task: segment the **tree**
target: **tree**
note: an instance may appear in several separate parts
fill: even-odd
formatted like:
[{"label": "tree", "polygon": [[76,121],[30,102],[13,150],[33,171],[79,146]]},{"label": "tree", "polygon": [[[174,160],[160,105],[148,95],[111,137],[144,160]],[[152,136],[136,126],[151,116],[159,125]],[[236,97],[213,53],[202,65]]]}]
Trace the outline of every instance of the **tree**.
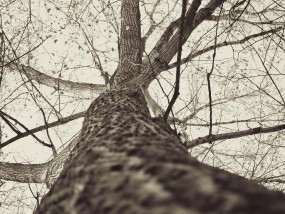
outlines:
[{"label": "tree", "polygon": [[[252,43],[261,37],[265,43],[267,37],[276,44],[275,54],[270,64],[273,68],[277,51],[283,50],[281,43],[276,42],[275,38],[283,39],[282,30],[282,15],[284,11],[277,2],[261,10],[251,12],[255,2],[247,1],[231,2],[216,0],[209,1],[204,5],[199,1],[192,1],[186,8],[186,1],[183,1],[182,15],[167,26],[162,35],[151,51],[147,51],[146,40],[155,28],[155,20],[153,13],[161,2],[156,2],[151,13],[146,12],[152,24],[145,37],[141,37],[141,23],[139,1],[123,0],[121,4],[121,24],[119,42],[119,66],[110,79],[103,68],[93,43],[76,17],[75,21],[81,29],[92,50],[94,63],[105,81],[105,86],[99,85],[79,84],[50,77],[41,73],[29,66],[22,65],[17,61],[20,57],[13,51],[15,59],[2,60],[2,68],[6,67],[17,70],[28,79],[29,83],[36,89],[33,81],[60,89],[61,84],[70,90],[95,91],[102,93],[88,108],[80,135],[67,147],[58,154],[55,146],[49,135],[48,128],[81,116],[85,113],[78,113],[54,123],[48,124],[45,111],[39,107],[44,119],[45,125],[31,130],[1,110],[1,117],[5,124],[16,133],[16,137],[2,143],[1,147],[7,146],[17,139],[32,134],[37,141],[52,150],[55,158],[47,163],[30,165],[1,163],[2,179],[24,182],[45,182],[51,189],[37,209],[36,213],[94,213],[215,213],[283,213],[285,209],[283,204],[285,199],[281,192],[270,191],[254,182],[222,170],[205,165],[190,157],[186,149],[210,142],[210,151],[215,141],[240,137],[255,134],[274,132],[284,129],[285,125],[281,124],[265,127],[256,127],[241,131],[219,134],[214,133],[215,106],[227,102],[228,100],[213,99],[213,89],[212,84],[218,80],[213,77],[215,72],[220,72],[216,57],[218,49],[227,46],[248,43],[261,62],[263,68],[276,93],[266,85],[258,85],[247,75],[242,72],[241,77],[245,78],[258,88],[259,95],[264,94],[284,107],[281,87],[267,66],[265,58],[271,56],[266,52],[263,57]],[[208,72],[204,73],[208,95],[208,103],[197,108],[191,115],[180,119],[174,113],[174,104],[179,94],[179,85],[182,73],[180,66],[209,51],[213,51]],[[149,85],[164,71],[177,67],[173,94],[165,111],[157,103],[148,92]],[[189,141],[182,128],[187,127],[190,118],[202,109],[209,108],[209,129],[206,136]],[[206,29],[213,29],[198,39],[195,48],[204,47],[192,52],[182,59],[181,48],[186,47],[190,36],[197,37],[195,33],[208,19],[214,26],[208,25]],[[237,30],[244,38],[231,36],[233,29],[243,22],[258,27],[267,25],[259,33],[254,32],[244,36],[243,28]],[[51,143],[45,143],[32,133],[45,129]],[[252,93],[232,95],[230,100],[252,96],[254,91]],[[208,34],[214,37],[213,45],[203,43]],[[52,110],[58,118],[62,118],[61,113],[50,104]],[[276,13],[274,17],[267,21],[267,11]],[[258,21],[247,20],[248,17],[258,18]],[[17,126],[21,126],[26,132],[20,132]],[[156,117],[152,119],[149,108]],[[177,55],[177,62],[170,62]],[[179,130],[182,132],[183,142],[180,138]],[[171,129],[168,123],[172,124],[175,130]],[[5,40],[10,41],[4,32]],[[63,166],[63,170],[57,180],[57,178]],[[229,21],[228,26],[222,23]],[[219,126],[224,122],[216,122]],[[146,8],[147,2],[142,3]],[[11,172],[12,167],[17,170]]]}]

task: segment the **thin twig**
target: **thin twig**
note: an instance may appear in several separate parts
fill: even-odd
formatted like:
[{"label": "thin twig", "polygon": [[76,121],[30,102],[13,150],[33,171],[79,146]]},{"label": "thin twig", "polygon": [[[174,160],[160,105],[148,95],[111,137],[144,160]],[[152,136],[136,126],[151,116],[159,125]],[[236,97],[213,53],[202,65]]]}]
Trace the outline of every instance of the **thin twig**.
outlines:
[{"label": "thin twig", "polygon": [[285,105],[285,101],[282,94],[279,89],[277,85],[271,75],[265,64],[257,50],[252,46],[260,60],[265,70],[271,81],[274,85],[274,86],[276,89],[279,95],[282,100],[283,104],[284,107]]},{"label": "thin twig", "polygon": [[266,128],[260,127],[253,128],[241,131],[226,133],[222,134],[218,134],[209,136],[209,135],[192,140],[188,142],[185,142],[187,148],[189,149],[202,144],[209,143],[216,141],[226,140],[229,139],[238,138],[246,136],[264,133],[269,133],[278,131],[283,130],[285,129],[285,124],[280,124],[282,125],[278,125]]},{"label": "thin twig", "polygon": [[[212,134],[212,117],[213,119],[212,112],[212,98],[211,83],[210,79],[214,69],[215,65],[216,49],[218,34],[219,19],[218,17],[216,28],[215,38],[214,43],[214,50],[212,60],[212,64],[211,71],[208,73],[207,74],[208,92],[209,94],[209,115],[210,119],[209,130],[209,136],[213,135]],[[222,9],[222,7],[219,14],[219,16],[220,16]]]},{"label": "thin twig", "polygon": [[[0,148],[2,148],[10,144],[15,141],[27,136],[28,136],[32,133],[35,133],[46,129],[46,125],[44,125],[37,127],[29,130],[29,131],[24,132],[6,141],[1,144]],[[48,127],[51,128],[60,125],[65,124],[69,122],[84,116],[86,112],[87,111],[83,111],[67,117],[60,119],[57,121],[47,124]]]},{"label": "thin twig", "polygon": [[176,78],[175,87],[173,96],[165,112],[164,116],[164,120],[167,121],[169,114],[176,100],[180,93],[179,94],[180,80],[180,73],[181,61],[182,47],[184,39],[183,36],[184,25],[186,9],[187,5],[187,0],[183,0],[182,5],[182,9],[180,26],[179,37],[178,49],[177,56],[177,61]]},{"label": "thin twig", "polygon": [[53,143],[49,133],[49,132],[48,128],[49,129],[46,117],[44,112],[42,108],[40,108],[41,113],[42,112],[46,128],[46,132],[49,139],[51,145],[52,145],[51,149],[52,147],[52,151],[55,158],[57,156],[57,152],[55,148],[54,143]]},{"label": "thin twig", "polygon": [[[60,112],[55,109],[54,105],[51,104],[40,91],[35,85],[25,69],[25,68],[22,64],[21,68],[24,72],[24,73],[28,79],[33,88],[41,95],[41,99],[42,97],[43,99],[53,110],[58,118],[62,118],[63,117],[60,113]],[[36,101],[37,100],[34,100],[36,104],[37,104]],[[29,90],[27,86],[26,84],[27,89]]]},{"label": "thin twig", "polygon": [[[52,147],[52,145],[48,144],[41,140],[35,135],[25,126],[20,122],[9,115],[0,110],[0,114],[6,117],[20,125],[24,130],[34,137],[37,141],[43,145],[48,147]],[[7,145],[5,144],[4,143],[0,145],[0,148],[2,148]]]},{"label": "thin twig", "polygon": [[21,133],[16,126],[11,123],[4,115],[0,114],[1,117],[4,121],[17,135],[21,134]]},{"label": "thin twig", "polygon": [[[50,36],[46,37],[46,38],[42,40],[42,42],[37,45],[29,50],[23,54],[19,56],[16,55],[14,50],[13,52],[16,57],[15,59],[11,60],[0,67],[4,66],[3,67],[9,66],[8,65],[17,61],[26,55],[30,53],[42,45],[46,40],[50,38]],[[12,49],[13,49],[11,43],[9,39],[4,32],[2,32]]]}]

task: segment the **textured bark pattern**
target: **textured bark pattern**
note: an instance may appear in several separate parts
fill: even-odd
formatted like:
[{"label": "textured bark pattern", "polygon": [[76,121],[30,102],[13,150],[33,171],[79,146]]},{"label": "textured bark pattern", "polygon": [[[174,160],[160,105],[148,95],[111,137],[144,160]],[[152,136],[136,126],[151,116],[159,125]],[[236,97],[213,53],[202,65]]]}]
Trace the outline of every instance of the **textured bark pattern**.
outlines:
[{"label": "textured bark pattern", "polygon": [[0,179],[8,180],[13,181],[24,183],[44,183],[47,171],[48,165],[50,163],[36,164],[29,164],[11,163],[7,163],[1,162],[0,165]]},{"label": "textured bark pattern", "polygon": [[270,191],[254,183],[236,175],[202,164],[191,158],[176,136],[166,124],[160,126],[161,120],[151,119],[145,102],[141,93],[134,91],[111,91],[102,95],[93,102],[86,115],[79,141],[72,153],[70,158],[59,178],[38,208],[36,213],[52,214],[119,213],[128,213],[145,214],[149,213],[162,214],[193,214],[204,213],[219,214],[226,213],[230,214],[247,213],[254,214],[285,213],[285,196],[279,192]]},{"label": "textured bark pattern", "polygon": [[48,163],[48,169],[46,173],[46,177],[45,182],[48,188],[52,188],[51,187],[55,182],[63,169],[65,164],[68,159],[70,154],[77,142],[78,142],[79,138],[77,135],[69,144],[69,145],[64,148],[53,160]]},{"label": "textured bark pattern", "polygon": [[[141,56],[144,51],[144,47],[143,42],[140,36],[140,17],[138,0],[124,0],[122,3],[122,24],[120,46],[120,65],[114,81],[113,87],[119,88],[126,87],[124,88],[136,87],[141,85],[148,86],[161,72],[166,70],[169,68],[169,64],[173,57],[177,54],[179,39],[179,31],[177,31],[180,21],[179,19],[172,22],[167,28],[155,46],[150,53],[145,53],[146,55],[141,62]],[[202,0],[193,0],[185,16],[185,24],[183,36],[183,45],[191,34],[202,22],[210,17],[215,10],[223,4],[226,0],[211,0],[203,8],[199,9]]]},{"label": "textured bark pattern", "polygon": [[38,82],[37,83],[45,85],[54,88],[54,89],[63,90],[74,93],[75,94],[80,94],[80,95],[85,97],[90,96],[88,97],[93,97],[94,93],[98,94],[106,90],[106,87],[103,85],[95,84],[72,82],[73,81],[64,80],[52,77],[38,71],[31,67],[22,65],[15,63],[10,63],[9,66],[12,69],[18,70],[19,72],[24,74],[34,81]]},{"label": "textured bark pattern", "polygon": [[121,27],[120,44],[119,42],[120,48],[119,52],[120,56],[119,68],[116,77],[114,85],[118,86],[122,86],[126,82],[127,82],[137,74],[138,74],[141,68],[143,47],[141,39],[141,26],[139,4],[139,0],[122,0],[121,20]]},{"label": "textured bark pattern", "polygon": [[[180,21],[181,20],[177,19],[168,26],[163,34],[155,46],[149,54],[143,59],[141,68],[143,68],[140,73],[140,75],[136,75],[133,81],[128,83],[133,84],[135,81],[138,84],[143,84],[147,86],[157,77],[159,73],[168,69],[168,66],[173,57],[177,54],[179,39],[179,31],[177,31]],[[199,9],[200,3],[201,5],[201,0],[193,0],[186,14],[185,19],[185,24],[183,36],[184,39],[183,44],[189,37],[194,30],[205,20],[210,17],[213,12],[225,2],[225,0],[213,0],[209,1],[207,5],[204,6],[204,8]]]}]

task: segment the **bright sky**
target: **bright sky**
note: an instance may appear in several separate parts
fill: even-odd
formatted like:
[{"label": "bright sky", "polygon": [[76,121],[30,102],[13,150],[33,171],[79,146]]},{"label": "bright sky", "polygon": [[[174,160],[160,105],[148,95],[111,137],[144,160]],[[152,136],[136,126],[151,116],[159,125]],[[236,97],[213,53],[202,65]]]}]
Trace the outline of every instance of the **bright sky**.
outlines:
[{"label": "bright sky", "polygon": [[[16,1],[8,5],[8,0],[3,3],[8,6],[0,9],[3,30],[11,42],[19,57],[46,39],[41,46],[21,59],[21,63],[28,65],[28,57],[31,66],[41,72],[54,77],[77,82],[85,82],[97,84],[104,84],[96,63],[101,63],[103,69],[111,75],[117,66],[118,57],[117,50],[118,28],[120,21],[120,1],[24,1]],[[256,42],[254,46],[256,51],[251,48],[249,44],[229,47],[217,50],[215,69],[212,76],[213,101],[221,98],[220,102],[253,92],[260,88],[264,91],[243,99],[237,99],[214,107],[214,122],[238,120],[254,118],[258,118],[261,122],[222,125],[214,127],[214,133],[226,133],[255,127],[265,124],[262,120],[272,120],[266,126],[279,124],[276,120],[284,119],[284,106],[280,106],[273,98],[282,100],[267,75],[257,53],[259,53],[273,77],[280,91],[284,92],[284,51],[277,47],[283,45],[277,36],[272,39]],[[61,113],[63,117],[86,110],[91,102],[97,96],[89,97],[82,95],[75,95],[66,90],[61,94],[51,88],[34,83],[41,93],[49,102],[49,105],[29,83],[23,85],[23,80],[28,81],[25,76],[7,69],[2,84],[0,96],[0,106],[4,106],[3,111],[17,119],[30,129],[44,124],[43,116],[38,107],[44,108],[49,123],[57,120],[51,106]],[[268,165],[281,160],[280,155],[284,150],[269,149],[263,144],[251,145],[251,142],[271,142],[273,138],[276,145],[284,139],[283,132],[267,135],[258,135],[249,138],[216,143],[215,150],[208,150],[209,145],[205,145],[191,152],[195,155],[204,152],[200,158],[214,165],[226,168],[232,164],[236,164],[236,170],[248,176],[252,165],[257,167],[256,171],[266,168],[264,163],[253,161],[259,158],[257,154],[267,151],[272,154],[271,159],[265,161]],[[208,103],[208,96],[207,83],[205,77],[211,68],[213,52],[209,52],[183,65],[182,69],[180,97],[177,101],[174,110],[181,119]],[[50,158],[53,153],[38,143],[31,137],[25,137],[4,148],[1,160],[22,163],[35,163],[44,162]],[[172,21],[180,16],[180,5],[173,7],[177,1],[162,0],[155,13],[154,19],[157,23],[165,17],[164,22],[151,35],[147,41],[146,52],[149,53],[167,25]],[[214,44],[215,22],[203,25],[193,33],[183,48],[183,57],[187,56],[191,51],[200,50],[206,46]],[[49,130],[53,142],[58,149],[69,141],[81,128],[83,118]],[[260,27],[249,27],[243,24],[236,24],[232,31],[225,33],[219,37],[218,42],[240,39],[249,34],[260,32]],[[158,81],[153,81],[150,87],[150,94],[165,110],[167,106],[167,100],[160,87]],[[175,69],[163,73],[160,79],[160,83],[168,95],[175,81]],[[150,22],[145,10],[149,13],[153,7],[153,0],[141,5],[142,32],[144,36],[148,30]],[[204,127],[191,125],[186,127],[185,131],[191,140],[208,134],[208,127]],[[13,191],[9,197],[11,205],[11,210],[0,207],[0,213],[14,213],[17,208],[18,200],[23,191]],[[198,113],[189,122],[196,124],[207,123],[209,119],[209,109],[205,108]],[[231,154],[241,154],[241,151],[251,154],[254,160],[245,162],[245,159],[232,159]],[[1,120],[4,142],[15,135]],[[50,142],[45,132],[35,134],[42,140]],[[226,21],[221,23],[219,32],[223,32],[230,23]],[[23,196],[28,198],[33,196],[24,194],[30,191],[26,185],[22,185],[21,190],[25,189]],[[32,210],[26,206],[20,206],[25,208],[16,213],[28,213]],[[4,191],[0,201],[9,200]],[[4,186],[1,191],[11,188],[14,184]],[[255,4],[257,10],[264,4]],[[113,6],[107,8],[107,2]],[[274,97],[266,96],[267,92]],[[276,21],[284,21],[283,17]],[[265,31],[270,29],[263,26]],[[12,56],[11,50],[7,55]],[[97,60],[94,64],[93,57]],[[276,12],[275,16],[281,15]]]}]

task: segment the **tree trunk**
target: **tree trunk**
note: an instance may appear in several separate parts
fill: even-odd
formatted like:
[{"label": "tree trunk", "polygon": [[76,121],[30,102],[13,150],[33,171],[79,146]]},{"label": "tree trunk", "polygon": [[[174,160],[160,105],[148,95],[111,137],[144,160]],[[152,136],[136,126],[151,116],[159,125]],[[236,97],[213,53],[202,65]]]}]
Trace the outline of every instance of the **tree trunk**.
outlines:
[{"label": "tree trunk", "polygon": [[37,209],[36,213],[52,214],[63,213],[73,214],[104,213],[139,213],[170,214],[209,213],[213,214],[230,213],[254,213],[258,214],[267,213],[285,213],[285,196],[280,192],[271,191],[241,177],[216,168],[205,165],[190,157],[188,153],[175,133],[158,118],[152,119],[149,113],[143,96],[140,91],[128,90],[113,91],[100,95],[90,106],[85,117],[80,139],[71,154],[70,158],[58,179]]},{"label": "tree trunk", "polygon": [[[249,213],[253,214],[272,213],[285,213],[285,196],[280,192],[271,191],[239,176],[200,163],[196,160],[191,158],[175,132],[166,124],[162,118],[151,118],[143,95],[138,86],[148,85],[169,62],[177,52],[178,38],[178,33],[170,27],[146,59],[142,61],[143,44],[141,39],[140,28],[139,0],[122,0],[122,8],[120,48],[120,58],[118,70],[112,85],[113,90],[101,94],[91,105],[86,114],[79,140],[73,150],[58,179],[37,209],[36,213],[53,214],[125,213],[136,214],[196,214]],[[184,38],[186,40],[194,29],[208,17],[225,1],[221,0],[212,0],[203,8],[199,10],[201,0],[193,0],[185,17],[186,19]],[[147,65],[143,70],[141,64]]]}]

